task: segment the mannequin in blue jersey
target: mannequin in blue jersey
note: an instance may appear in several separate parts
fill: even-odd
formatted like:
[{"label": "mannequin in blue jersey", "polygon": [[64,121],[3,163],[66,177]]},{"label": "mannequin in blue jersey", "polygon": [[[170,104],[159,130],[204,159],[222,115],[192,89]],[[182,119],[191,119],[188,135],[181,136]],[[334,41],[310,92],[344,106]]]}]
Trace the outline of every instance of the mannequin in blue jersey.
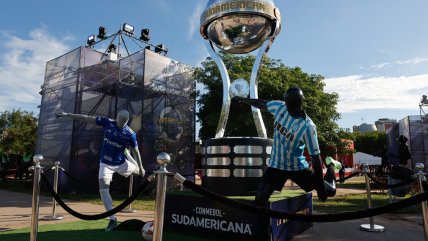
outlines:
[{"label": "mannequin in blue jersey", "polygon": [[[100,157],[100,166],[98,175],[100,196],[107,211],[113,209],[113,203],[109,191],[110,183],[115,172],[127,177],[133,174],[144,176],[145,171],[142,165],[141,158],[137,143],[135,132],[129,127],[127,125],[130,115],[128,111],[120,109],[115,120],[99,116],[97,117],[80,114],[67,113],[63,112],[57,114],[57,118],[66,117],[70,117],[76,120],[83,121],[101,126],[104,128],[104,136],[102,149]],[[112,231],[117,225],[117,220],[114,215],[109,217],[110,221],[105,231]],[[133,155],[132,157],[127,148],[130,147]]]},{"label": "mannequin in blue jersey", "polygon": [[[235,102],[243,102],[272,114],[274,119],[274,127],[272,153],[267,168],[262,177],[256,193],[255,201],[257,206],[267,207],[269,198],[275,190],[281,191],[287,179],[290,179],[304,190],[308,192],[313,190],[317,191],[318,199],[325,201],[328,196],[334,196],[336,192],[334,164],[330,163],[327,165],[327,173],[323,178],[322,165],[317,137],[316,127],[312,121],[303,110],[303,93],[299,87],[290,87],[285,94],[284,101],[275,100],[271,101],[238,97],[231,98]],[[311,157],[312,161],[312,167],[310,167],[304,155],[305,147]]]}]

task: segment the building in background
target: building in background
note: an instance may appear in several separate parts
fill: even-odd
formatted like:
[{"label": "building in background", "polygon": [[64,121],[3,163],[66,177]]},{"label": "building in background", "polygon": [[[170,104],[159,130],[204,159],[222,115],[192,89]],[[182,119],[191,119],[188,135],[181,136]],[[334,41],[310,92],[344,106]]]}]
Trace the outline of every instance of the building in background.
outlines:
[{"label": "building in background", "polygon": [[385,132],[389,129],[393,127],[398,122],[394,119],[385,118],[381,118],[376,121],[375,122],[376,127],[379,132]]},{"label": "building in background", "polygon": [[359,126],[354,125],[353,128],[353,132],[359,132],[363,133],[377,131],[376,125],[374,124],[370,124],[364,123]]}]

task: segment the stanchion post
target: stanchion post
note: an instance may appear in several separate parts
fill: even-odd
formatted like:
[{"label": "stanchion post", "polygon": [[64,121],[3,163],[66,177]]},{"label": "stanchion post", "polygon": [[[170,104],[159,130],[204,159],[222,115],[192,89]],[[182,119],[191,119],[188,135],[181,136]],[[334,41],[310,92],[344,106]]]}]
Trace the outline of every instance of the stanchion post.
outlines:
[{"label": "stanchion post", "polygon": [[[56,203],[57,205],[55,198],[53,198],[52,205],[52,215],[42,217],[41,220],[50,220],[48,221],[57,220],[61,220],[65,217],[61,215],[56,215]],[[55,162],[55,164],[52,168],[54,171],[54,189],[55,193],[58,193],[58,183],[59,173],[59,169],[63,169],[59,166],[60,164],[60,162]]]},{"label": "stanchion post", "polygon": [[[428,210],[427,201],[423,201],[425,202],[421,202],[422,209],[423,225],[424,229],[424,233],[425,241],[428,241]],[[426,181],[424,170],[424,164],[420,163],[416,163],[415,168],[416,169],[419,183],[420,194],[424,192],[423,182],[427,182]]]},{"label": "stanchion post", "polygon": [[157,162],[160,166],[160,169],[154,173],[157,175],[157,184],[156,201],[154,219],[154,228],[153,241],[162,241],[162,237],[164,220],[164,216],[165,201],[167,181],[167,174],[169,173],[166,168],[166,166],[170,161],[170,155],[164,152],[161,152],[157,157]]},{"label": "stanchion post", "polygon": [[43,169],[40,165],[41,161],[43,160],[43,156],[39,154],[38,154],[33,157],[33,161],[35,165],[29,168],[31,169],[28,170],[32,170],[34,171],[33,178],[33,187],[32,206],[31,227],[30,237],[30,241],[36,241],[37,239],[38,226],[39,204],[39,194],[40,188],[39,184],[40,180],[40,175],[43,171]]},{"label": "stanchion post", "polygon": [[[129,177],[129,190],[128,197],[131,197],[133,193],[133,176],[132,173]],[[130,203],[126,209],[121,210],[121,212],[128,213],[132,213],[136,212],[136,210],[132,209],[132,203]]]},{"label": "stanchion post", "polygon": [[[370,223],[368,224],[362,224],[360,227],[361,230],[371,232],[382,232],[385,230],[383,226],[374,224],[374,219],[372,215],[369,219]],[[370,181],[367,172],[368,172],[368,168],[367,164],[363,164],[366,186],[367,195],[368,203],[368,207],[369,209],[372,208],[371,190],[370,185]]]}]

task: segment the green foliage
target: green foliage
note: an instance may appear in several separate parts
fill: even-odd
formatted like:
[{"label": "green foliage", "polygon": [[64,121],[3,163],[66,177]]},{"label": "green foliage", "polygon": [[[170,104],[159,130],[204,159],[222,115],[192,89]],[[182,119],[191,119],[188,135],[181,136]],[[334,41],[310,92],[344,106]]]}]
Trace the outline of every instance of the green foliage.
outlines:
[{"label": "green foliage", "polygon": [[36,140],[37,122],[37,118],[30,112],[18,110],[13,110],[11,111],[5,111],[0,114],[0,149],[1,153],[13,154],[22,155],[28,155],[34,153],[35,146]]},{"label": "green foliage", "polygon": [[375,132],[361,133],[354,133],[355,137],[355,150],[358,152],[362,152],[374,155],[380,156],[381,153],[383,149],[386,145],[386,134],[385,132],[381,132],[373,131]]},{"label": "green foliage", "polygon": [[[271,100],[283,100],[284,93],[289,87],[296,86],[302,89],[305,96],[304,106],[307,114],[309,115],[316,125],[321,149],[325,154],[333,154],[325,151],[328,146],[335,145],[341,141],[337,133],[340,127],[334,122],[340,118],[340,114],[336,111],[336,107],[339,97],[337,93],[324,93],[324,77],[320,75],[308,74],[304,72],[298,67],[292,68],[286,66],[279,60],[272,59],[265,57],[260,69],[258,79],[258,90],[260,99]],[[203,139],[208,139],[214,137],[218,122],[222,104],[222,95],[223,91],[222,86],[221,76],[216,64],[208,57],[202,64],[202,66],[195,69],[195,79],[206,87],[204,93],[198,93],[199,99],[198,98],[199,111],[197,115],[201,123],[201,127],[199,135]],[[251,113],[250,106],[243,104],[232,103],[228,123],[225,132],[225,136],[258,136]],[[238,56],[229,54],[221,53],[222,58],[229,72],[231,81],[240,78],[249,80],[255,57],[250,55],[244,56]],[[272,137],[273,127],[273,123],[272,116],[267,113],[262,113],[269,137]]]}]

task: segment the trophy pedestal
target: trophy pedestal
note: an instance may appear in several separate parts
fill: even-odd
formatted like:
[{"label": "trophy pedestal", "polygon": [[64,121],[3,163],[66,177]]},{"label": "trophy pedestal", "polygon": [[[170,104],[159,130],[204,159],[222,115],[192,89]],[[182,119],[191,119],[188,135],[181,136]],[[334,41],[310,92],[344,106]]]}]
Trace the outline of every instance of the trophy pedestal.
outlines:
[{"label": "trophy pedestal", "polygon": [[254,195],[264,171],[267,166],[267,162],[270,157],[272,146],[272,139],[256,137],[224,137],[210,139],[204,142],[202,154],[202,187],[206,188],[214,192],[224,195]]}]

